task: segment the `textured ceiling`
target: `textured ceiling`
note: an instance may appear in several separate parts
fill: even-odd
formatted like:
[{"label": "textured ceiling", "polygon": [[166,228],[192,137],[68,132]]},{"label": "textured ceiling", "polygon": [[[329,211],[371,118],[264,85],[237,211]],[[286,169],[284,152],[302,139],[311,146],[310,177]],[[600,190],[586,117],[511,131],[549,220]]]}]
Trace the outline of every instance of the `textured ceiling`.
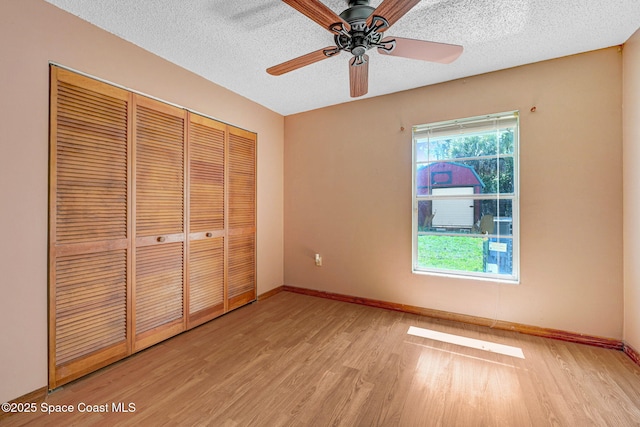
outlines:
[{"label": "textured ceiling", "polygon": [[[286,115],[354,100],[349,95],[348,64],[350,54],[344,53],[278,77],[267,75],[265,68],[333,44],[333,35],[280,0],[260,0],[240,1],[216,0],[46,0],[53,4],[139,46],[279,113]],[[456,62],[446,65],[381,55],[370,49],[369,92],[366,98],[568,55],[623,44],[640,26],[640,0],[423,0],[384,34],[394,36],[463,45],[465,50]],[[347,0],[323,0],[324,4],[339,14],[347,7]],[[372,0],[369,5],[377,7],[382,0]]]}]

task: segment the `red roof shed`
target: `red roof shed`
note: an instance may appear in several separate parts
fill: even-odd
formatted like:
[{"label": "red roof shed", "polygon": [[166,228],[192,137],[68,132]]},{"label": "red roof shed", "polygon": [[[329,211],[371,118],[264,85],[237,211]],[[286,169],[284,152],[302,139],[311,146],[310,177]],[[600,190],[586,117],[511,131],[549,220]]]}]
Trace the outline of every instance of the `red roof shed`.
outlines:
[{"label": "red roof shed", "polygon": [[430,188],[463,187],[474,187],[474,193],[481,193],[484,184],[481,179],[472,167],[460,163],[452,162],[438,162],[431,163],[417,170],[416,182],[418,195],[426,195],[431,194]]}]

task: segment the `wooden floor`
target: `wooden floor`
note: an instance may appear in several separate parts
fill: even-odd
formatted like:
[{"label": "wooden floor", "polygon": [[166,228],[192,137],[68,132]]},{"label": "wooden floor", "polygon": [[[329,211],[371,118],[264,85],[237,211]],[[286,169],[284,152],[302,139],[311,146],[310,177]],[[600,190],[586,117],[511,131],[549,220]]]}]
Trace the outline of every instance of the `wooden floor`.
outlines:
[{"label": "wooden floor", "polygon": [[[160,344],[51,393],[45,405],[72,405],[74,414],[42,414],[16,414],[0,421],[4,425],[101,425],[329,426],[635,426],[640,425],[640,369],[622,352],[478,327],[286,292],[281,292]],[[407,334],[411,326],[522,349],[523,358]],[[107,405],[109,413],[78,412],[87,405]],[[136,412],[114,413],[112,405],[132,403]]]}]

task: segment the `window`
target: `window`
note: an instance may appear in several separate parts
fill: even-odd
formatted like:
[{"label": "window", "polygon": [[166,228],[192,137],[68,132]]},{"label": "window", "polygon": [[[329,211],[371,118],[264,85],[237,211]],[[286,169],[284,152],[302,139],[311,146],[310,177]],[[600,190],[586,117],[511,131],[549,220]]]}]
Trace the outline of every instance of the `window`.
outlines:
[{"label": "window", "polygon": [[432,273],[515,282],[519,280],[518,208],[518,112],[510,112],[417,126],[413,127],[413,272],[418,273]]}]

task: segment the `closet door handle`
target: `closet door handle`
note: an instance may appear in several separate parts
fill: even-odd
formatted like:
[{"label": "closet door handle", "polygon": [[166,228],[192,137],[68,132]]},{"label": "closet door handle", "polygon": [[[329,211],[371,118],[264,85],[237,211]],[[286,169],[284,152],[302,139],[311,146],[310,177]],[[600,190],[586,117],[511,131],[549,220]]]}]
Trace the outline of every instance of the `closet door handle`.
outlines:
[{"label": "closet door handle", "polygon": [[207,232],[206,235],[207,238],[209,238],[213,236],[213,233],[209,232]]},{"label": "closet door handle", "polygon": [[159,236],[157,239],[158,242],[163,242],[167,239],[163,236]]}]

